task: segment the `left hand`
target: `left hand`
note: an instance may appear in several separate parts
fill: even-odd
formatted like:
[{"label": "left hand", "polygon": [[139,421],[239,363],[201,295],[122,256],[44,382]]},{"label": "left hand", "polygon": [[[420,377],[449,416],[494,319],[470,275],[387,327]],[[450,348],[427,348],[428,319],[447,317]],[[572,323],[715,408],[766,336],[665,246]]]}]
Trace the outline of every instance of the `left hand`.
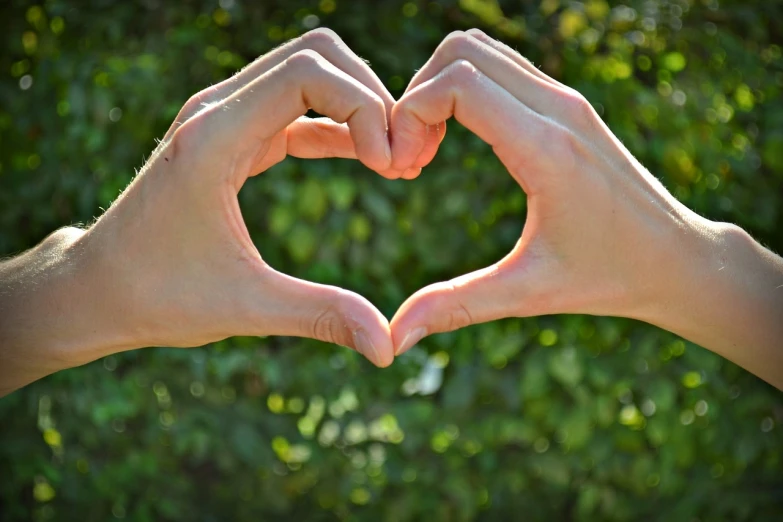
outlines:
[{"label": "left hand", "polygon": [[[281,335],[311,337],[355,348],[378,367],[392,363],[393,348],[387,319],[365,298],[343,289],[300,280],[279,272],[267,265],[248,234],[236,196],[247,179],[283,160],[288,155],[302,158],[355,157],[369,168],[388,178],[414,177],[419,170],[392,170],[387,121],[394,100],[371,69],[331,31],[319,28],[268,53],[230,79],[199,92],[185,104],[164,139],[129,187],[88,230],[61,229],[28,253],[0,265],[0,394],[57,370],[81,364],[118,351],[149,346],[197,346],[235,335]],[[303,117],[310,107],[328,118],[312,119]]]},{"label": "left hand", "polygon": [[477,30],[450,34],[414,78],[391,113],[393,167],[399,169],[422,165],[417,159],[429,126],[453,116],[490,145],[527,196],[527,217],[520,240],[505,258],[482,270],[424,288],[408,298],[390,323],[397,354],[407,350],[425,336],[495,319],[561,313],[584,313],[649,319],[653,307],[667,306],[671,299],[665,292],[694,272],[694,260],[705,260],[706,241],[715,228],[680,203],[638,162],[606,126],[583,95],[545,75],[515,51]]},{"label": "left hand", "polygon": [[[251,240],[239,209],[237,194],[247,179],[283,160],[288,155],[303,158],[354,157],[382,175],[396,179],[404,174],[390,169],[390,150],[387,135],[387,114],[394,100],[374,73],[333,32],[319,28],[267,54],[229,80],[196,94],[187,102],[159,148],[130,187],[86,234],[85,241],[96,246],[118,283],[112,291],[121,297],[118,308],[125,310],[139,345],[196,346],[234,335],[285,335],[311,337],[355,348],[378,366],[388,366],[393,358],[387,319],[363,297],[339,288],[299,280],[279,272],[267,265]],[[302,116],[311,108],[327,117],[313,120]]]}]

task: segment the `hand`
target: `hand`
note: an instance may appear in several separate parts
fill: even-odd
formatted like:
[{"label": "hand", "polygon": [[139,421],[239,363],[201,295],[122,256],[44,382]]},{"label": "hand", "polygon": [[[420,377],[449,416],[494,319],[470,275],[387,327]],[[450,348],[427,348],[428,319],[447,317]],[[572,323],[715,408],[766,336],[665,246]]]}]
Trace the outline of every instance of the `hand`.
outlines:
[{"label": "hand", "polygon": [[[344,290],[294,279],[267,266],[251,241],[241,215],[236,196],[246,179],[281,161],[287,155],[305,158],[356,157],[371,169],[394,179],[403,175],[390,169],[390,153],[387,135],[387,113],[394,101],[377,77],[331,30],[315,30],[263,57],[231,79],[195,95],[185,106],[154,156],[131,187],[88,233],[103,251],[118,280],[129,284],[114,292],[129,302],[128,319],[142,335],[140,345],[197,346],[233,335],[286,335],[310,337],[356,348],[378,366],[388,366],[394,357],[386,318],[362,296]],[[301,118],[310,108],[332,119]]]},{"label": "hand", "polygon": [[580,94],[543,74],[517,53],[477,30],[448,35],[393,108],[391,121],[394,169],[423,165],[417,160],[428,125],[454,117],[489,144],[527,196],[527,218],[520,240],[507,256],[488,268],[419,290],[402,305],[390,324],[397,354],[406,351],[426,335],[501,318],[566,313],[626,316],[652,322],[712,349],[776,384],[783,387],[783,353],[778,346],[783,334],[779,314],[783,305],[783,283],[783,260],[756,244],[737,227],[710,222],[684,207],[629,153]]},{"label": "hand", "polygon": [[[376,76],[332,31],[316,30],[265,55],[231,79],[197,93],[184,106],[162,142],[134,181],[87,232],[71,228],[56,232],[40,246],[0,267],[0,367],[0,394],[57,370],[83,363],[117,351],[147,346],[197,346],[235,335],[283,335],[311,337],[355,348],[378,366],[389,366],[394,356],[387,319],[363,297],[345,290],[300,280],[278,272],[266,265],[250,238],[236,196],[247,178],[263,171],[290,155],[303,158],[354,157],[387,178],[416,177],[418,169],[401,172],[392,169],[386,121],[394,100]],[[310,119],[301,117],[311,108],[329,118]]]},{"label": "hand", "polygon": [[421,336],[505,317],[574,312],[611,314],[637,306],[634,297],[656,282],[637,277],[640,271],[649,274],[662,257],[655,250],[680,223],[692,217],[620,144],[580,94],[544,75],[516,52],[476,30],[449,35],[414,78],[392,112],[394,166],[399,169],[412,164],[425,124],[453,116],[490,145],[528,197],[528,214],[522,237],[509,255],[491,267],[422,289],[406,301],[393,320],[393,334],[401,353],[411,347]]}]

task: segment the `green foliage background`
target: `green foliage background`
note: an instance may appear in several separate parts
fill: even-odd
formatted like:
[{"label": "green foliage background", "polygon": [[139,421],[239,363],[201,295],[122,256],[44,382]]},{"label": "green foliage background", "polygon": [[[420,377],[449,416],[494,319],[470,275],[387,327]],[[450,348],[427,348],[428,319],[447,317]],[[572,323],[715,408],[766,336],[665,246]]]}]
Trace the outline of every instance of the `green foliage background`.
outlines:
[{"label": "green foliage background", "polygon": [[[4,520],[415,520],[780,520],[783,512],[783,404],[781,393],[730,363],[671,334],[634,321],[584,316],[560,316],[501,321],[432,337],[382,371],[346,349],[293,338],[237,338],[190,351],[160,348],[126,353],[48,377],[0,400],[0,517]],[[584,93],[626,145],[687,205],[710,218],[738,223],[774,250],[783,252],[783,8],[778,1],[700,0],[638,1],[609,5],[602,0],[533,2],[470,0],[349,2],[345,0],[134,2],[48,0],[41,4],[12,0],[0,6],[0,255],[28,249],[60,225],[90,222],[126,186],[189,95],[224,78],[259,55],[317,25],[332,27],[364,58],[397,96],[443,37],[452,30],[479,27],[515,47],[550,74]],[[353,161],[287,161],[249,182],[240,194],[245,218],[261,253],[274,267],[299,276],[361,292],[390,317],[405,297],[424,285],[481,267],[500,258],[516,242],[525,218],[525,197],[484,144],[454,123],[434,163],[414,182],[385,181]]]}]

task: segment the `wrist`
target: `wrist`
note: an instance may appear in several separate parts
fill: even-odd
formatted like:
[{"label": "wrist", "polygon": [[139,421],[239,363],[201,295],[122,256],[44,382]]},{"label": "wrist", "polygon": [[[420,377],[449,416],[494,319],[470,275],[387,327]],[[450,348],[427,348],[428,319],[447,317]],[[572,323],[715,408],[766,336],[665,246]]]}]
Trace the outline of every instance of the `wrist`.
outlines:
[{"label": "wrist", "polygon": [[678,207],[668,214],[666,223],[658,227],[653,240],[648,242],[651,249],[646,255],[647,263],[636,268],[633,303],[627,316],[672,330],[670,325],[687,316],[688,306],[698,306],[694,299],[709,292],[707,277],[718,272],[725,261],[728,245],[737,227],[723,223],[713,222],[704,218],[684,207]]},{"label": "wrist", "polygon": [[54,232],[32,250],[10,261],[7,273],[2,274],[6,291],[0,308],[4,317],[0,325],[6,353],[14,354],[18,362],[40,371],[42,376],[63,369],[84,364],[114,352],[132,347],[132,339],[121,327],[109,299],[113,298],[111,289],[106,280],[100,253],[91,242],[90,233],[72,226]]},{"label": "wrist", "polygon": [[745,231],[734,225],[709,221],[697,216],[678,237],[679,249],[670,251],[671,262],[663,273],[664,279],[636,318],[658,326],[711,350],[745,368],[783,390],[783,352],[780,348],[780,340],[783,336],[783,324],[780,320],[783,307],[783,259],[761,246]]},{"label": "wrist", "polygon": [[118,336],[111,333],[111,325],[106,322],[100,304],[96,300],[106,291],[93,279],[94,262],[84,244],[87,234],[82,230],[70,227],[57,230],[34,248],[0,265],[0,396],[57,371],[86,363],[113,351],[123,345]]},{"label": "wrist", "polygon": [[67,249],[68,261],[71,265],[72,281],[63,281],[59,291],[70,297],[69,302],[73,303],[73,310],[68,312],[72,327],[59,350],[72,356],[76,366],[84,364],[114,353],[142,347],[141,339],[128,305],[128,294],[123,290],[129,282],[117,267],[118,257],[93,227],[79,236]]}]

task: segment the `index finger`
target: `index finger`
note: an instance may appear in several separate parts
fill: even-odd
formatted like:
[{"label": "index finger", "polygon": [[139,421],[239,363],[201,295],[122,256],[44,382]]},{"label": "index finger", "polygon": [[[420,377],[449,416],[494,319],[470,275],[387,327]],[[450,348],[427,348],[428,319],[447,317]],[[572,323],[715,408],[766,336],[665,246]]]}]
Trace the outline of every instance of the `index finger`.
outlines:
[{"label": "index finger", "polygon": [[447,66],[433,78],[422,83],[404,95],[397,103],[392,112],[392,166],[396,169],[404,169],[414,164],[417,158],[416,145],[423,140],[429,125],[454,117],[492,147],[498,157],[526,191],[530,194],[528,179],[531,175],[531,163],[550,160],[537,154],[544,147],[550,149],[559,145],[560,141],[553,136],[553,131],[559,132],[564,131],[557,123],[537,113],[484,74],[469,61],[460,59]]},{"label": "index finger", "polygon": [[233,76],[192,96],[181,109],[175,121],[165,136],[163,141],[167,141],[178,127],[205,107],[223,100],[246,86],[257,78],[286,61],[290,57],[301,51],[309,49],[315,51],[339,69],[357,80],[378,95],[384,104],[388,119],[395,101],[393,97],[367,63],[354,53],[334,31],[326,28],[318,28],[284,44],[276,49],[258,58]]},{"label": "index finger", "polygon": [[[280,133],[311,108],[338,123],[346,122],[359,160],[371,169],[381,172],[388,169],[391,161],[391,153],[388,140],[386,114],[382,100],[367,87],[339,69],[311,49],[299,52],[225,99],[203,111],[191,119],[177,131],[180,143],[187,143],[201,161],[213,161],[217,158],[231,158],[241,182],[250,174],[253,159],[270,153],[268,140],[274,138],[288,140],[286,133]],[[277,147],[272,164],[282,160],[287,152],[287,142],[285,147]]]}]

